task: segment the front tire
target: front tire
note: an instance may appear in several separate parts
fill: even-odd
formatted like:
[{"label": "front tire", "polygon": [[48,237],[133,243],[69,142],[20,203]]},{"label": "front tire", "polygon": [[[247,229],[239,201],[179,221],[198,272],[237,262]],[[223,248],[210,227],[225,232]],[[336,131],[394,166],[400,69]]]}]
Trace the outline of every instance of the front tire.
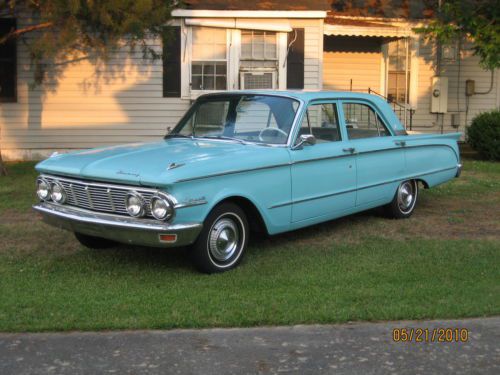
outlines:
[{"label": "front tire", "polygon": [[74,234],[77,240],[84,246],[91,249],[104,249],[116,246],[116,242],[102,238],[92,236],[76,232]]},{"label": "front tire", "polygon": [[249,228],[246,216],[242,209],[238,206],[232,203],[227,202],[216,206],[208,216],[204,223],[203,229],[193,246],[191,252],[193,262],[197,269],[205,273],[217,273],[226,271],[234,268],[240,263],[247,246],[249,234]]},{"label": "front tire", "polygon": [[412,215],[416,205],[418,197],[418,184],[416,180],[406,180],[399,185],[397,190],[393,199],[389,204],[384,207],[386,213],[389,217],[397,219],[408,218]]}]

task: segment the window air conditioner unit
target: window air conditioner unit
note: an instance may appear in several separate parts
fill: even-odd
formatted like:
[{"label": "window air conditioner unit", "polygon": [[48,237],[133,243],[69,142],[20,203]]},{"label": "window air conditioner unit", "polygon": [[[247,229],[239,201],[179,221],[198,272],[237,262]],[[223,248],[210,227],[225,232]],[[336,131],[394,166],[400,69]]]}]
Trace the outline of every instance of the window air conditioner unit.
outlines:
[{"label": "window air conditioner unit", "polygon": [[274,69],[273,71],[268,70],[266,71],[241,71],[240,76],[241,88],[246,90],[253,89],[276,89],[277,85],[277,73]]}]

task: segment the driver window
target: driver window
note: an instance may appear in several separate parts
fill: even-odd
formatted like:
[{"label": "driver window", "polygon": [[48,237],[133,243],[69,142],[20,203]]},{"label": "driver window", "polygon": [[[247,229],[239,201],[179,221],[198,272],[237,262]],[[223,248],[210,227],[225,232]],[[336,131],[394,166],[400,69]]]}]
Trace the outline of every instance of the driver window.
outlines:
[{"label": "driver window", "polygon": [[337,111],[337,107],[335,103],[323,103],[321,104],[314,104],[309,106],[302,120],[299,136],[305,134],[310,134],[314,135],[318,143],[341,141],[338,117]]},{"label": "driver window", "polygon": [[391,135],[376,112],[368,105],[360,103],[343,103],[344,118],[345,118],[347,132],[350,139],[358,139],[365,138],[389,136]]}]

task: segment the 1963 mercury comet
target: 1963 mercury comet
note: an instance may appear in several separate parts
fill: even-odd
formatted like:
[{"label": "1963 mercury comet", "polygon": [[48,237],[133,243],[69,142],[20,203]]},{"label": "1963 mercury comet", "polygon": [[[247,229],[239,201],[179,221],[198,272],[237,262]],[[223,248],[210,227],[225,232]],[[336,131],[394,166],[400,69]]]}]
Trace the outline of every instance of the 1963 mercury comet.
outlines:
[{"label": "1963 mercury comet", "polygon": [[387,103],[380,98],[366,94],[335,92],[260,92],[240,91],[201,96],[170,133],[159,142],[130,144],[56,155],[38,164],[37,194],[40,200],[34,207],[48,223],[73,231],[83,245],[96,248],[108,246],[115,242],[160,247],[191,245],[193,262],[203,272],[214,273],[234,268],[242,259],[251,230],[274,234],[292,230],[380,206],[393,218],[406,218],[411,215],[417,202],[419,185],[429,188],[459,176],[461,167],[457,142],[460,134],[408,135]]}]

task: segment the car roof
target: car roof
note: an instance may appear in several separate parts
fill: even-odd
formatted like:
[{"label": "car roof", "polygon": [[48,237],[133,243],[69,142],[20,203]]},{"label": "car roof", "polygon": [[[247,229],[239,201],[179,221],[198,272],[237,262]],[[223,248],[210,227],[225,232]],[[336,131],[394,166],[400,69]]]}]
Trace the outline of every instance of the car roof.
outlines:
[{"label": "car roof", "polygon": [[308,90],[256,90],[239,90],[237,91],[231,91],[207,94],[202,96],[239,94],[268,95],[272,95],[296,98],[306,102],[313,100],[324,99],[368,99],[374,101],[383,99],[375,95],[365,93],[344,91],[330,91]]}]

